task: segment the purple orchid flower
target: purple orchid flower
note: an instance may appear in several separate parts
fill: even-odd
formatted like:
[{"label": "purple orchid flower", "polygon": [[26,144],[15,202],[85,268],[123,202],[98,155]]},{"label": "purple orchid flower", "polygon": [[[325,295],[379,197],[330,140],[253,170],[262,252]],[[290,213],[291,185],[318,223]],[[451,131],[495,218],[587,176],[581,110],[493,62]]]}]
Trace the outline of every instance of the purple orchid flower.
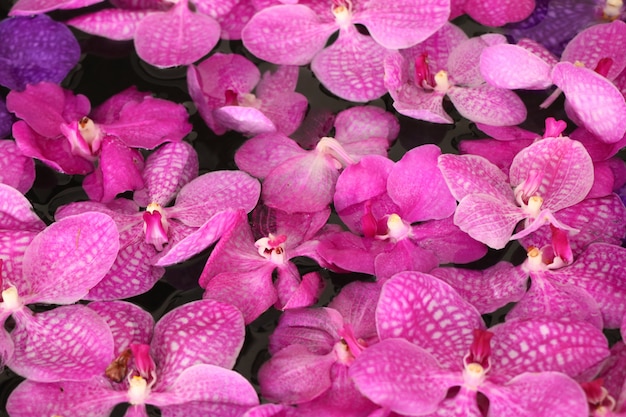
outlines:
[{"label": "purple orchid flower", "polygon": [[25,17],[17,17],[5,19],[0,22],[0,37],[3,41],[0,47],[0,84],[12,90],[23,90],[27,84],[34,84],[45,81],[59,84],[77,63],[80,57],[80,48],[76,39],[68,28],[63,24],[54,21],[46,15]]},{"label": "purple orchid flower", "polygon": [[[316,302],[323,287],[323,281],[318,272],[310,272],[301,277],[295,264],[289,260],[303,255],[313,259],[318,259],[315,249],[317,245],[316,235],[325,224],[330,214],[329,208],[315,213],[287,213],[271,209],[266,214],[267,220],[260,224],[260,239],[254,236],[245,214],[240,212],[234,225],[220,240],[211,254],[199,279],[200,286],[206,289],[203,297],[233,304],[243,312],[246,322],[248,324],[273,305],[279,310],[309,306]],[[277,269],[277,278],[274,282],[273,273]]]},{"label": "purple orchid flower", "polygon": [[455,210],[456,204],[437,165],[437,159],[442,152],[434,145],[424,145],[411,150],[397,163],[380,156],[365,156],[357,164],[347,167],[338,178],[333,205],[343,222],[347,225],[351,232],[328,233],[322,238],[318,251],[326,263],[344,270],[374,274],[378,280],[385,280],[397,272],[408,270],[417,270],[426,272],[442,263],[466,263],[481,258],[486,252],[486,248],[453,225],[451,217]]},{"label": "purple orchid flower", "polygon": [[488,85],[477,70],[480,54],[488,46],[505,42],[504,37],[492,34],[470,39],[459,28],[449,23],[425,41],[411,48],[389,54],[385,59],[385,86],[394,100],[394,108],[406,116],[437,123],[454,123],[443,107],[443,99],[447,96],[462,116],[476,122],[488,123],[494,125],[517,125],[526,119],[526,109],[520,98],[511,91]]},{"label": "purple orchid flower", "polygon": [[[24,92],[12,91],[7,98],[7,108],[22,119],[13,125],[13,134],[20,149],[25,155],[40,160],[58,171],[69,174],[88,174],[83,183],[86,193],[94,200],[106,202],[111,201],[120,192],[143,188],[141,173],[143,158],[136,148],[151,149],[163,143],[180,141],[191,129],[185,108],[181,105],[157,98],[130,88],[114,96],[90,113],[90,104],[86,96],[76,95],[54,84],[40,83],[35,85],[29,85]],[[96,159],[100,162],[94,166]]]},{"label": "purple orchid flower", "polygon": [[66,218],[51,225],[32,238],[29,229],[40,228],[41,221],[24,204],[19,202],[16,195],[17,191],[2,185],[5,201],[16,202],[9,219],[5,214],[3,223],[21,227],[22,231],[12,233],[14,239],[7,252],[3,246],[0,309],[0,322],[4,323],[11,315],[17,324],[10,334],[4,329],[0,334],[0,360],[17,373],[31,379],[41,381],[53,381],[61,379],[79,380],[84,379],[83,370],[91,371],[105,365],[107,349],[112,350],[112,339],[106,337],[106,324],[93,320],[93,313],[81,305],[68,305],[34,315],[27,305],[36,303],[57,304],[73,304],[85,296],[91,288],[99,282],[111,266],[118,249],[118,234],[112,220],[102,213],[87,213]]},{"label": "purple orchid flower", "polygon": [[356,416],[367,415],[377,407],[358,392],[348,376],[348,370],[351,364],[364,349],[378,341],[374,319],[374,314],[380,290],[379,286],[374,283],[355,282],[344,287],[327,307],[289,310],[282,315],[278,327],[270,337],[269,347],[272,358],[262,366],[259,372],[259,381],[263,397],[286,404],[298,404],[298,410],[305,414]]},{"label": "purple orchid flower", "polygon": [[[145,172],[147,189],[136,193],[136,202],[125,199],[119,199],[107,204],[92,202],[75,202],[61,208],[56,212],[56,219],[87,211],[99,211],[107,214],[114,219],[120,233],[120,250],[111,269],[100,283],[90,290],[87,299],[98,300],[109,300],[134,296],[148,291],[164,274],[164,266],[181,262],[200,252],[214,242],[225,232],[233,227],[239,209],[250,212],[257,203],[260,192],[260,186],[257,180],[240,171],[218,171],[205,174],[190,181],[197,173],[197,156],[191,146],[183,142],[168,144],[160,148],[148,158]],[[175,205],[167,206],[175,196]],[[140,211],[140,205],[146,207],[146,211]]]},{"label": "purple orchid flower", "polygon": [[[268,7],[255,14],[242,31],[242,39],[246,48],[259,58],[276,64],[287,65],[305,65],[309,63],[316,76],[333,94],[350,101],[363,102],[378,98],[386,92],[383,82],[383,59],[390,49],[408,48],[422,41],[439,29],[447,21],[450,11],[449,0],[412,1],[404,0],[389,1],[383,0],[368,1],[356,0],[321,0],[304,4],[287,4]],[[339,29],[339,38],[330,46],[325,48],[328,38]],[[368,29],[370,36],[362,35],[354,24],[362,24]]]},{"label": "purple orchid flower", "polygon": [[0,97],[0,138],[6,138],[11,132],[11,128],[14,121],[12,114],[6,109],[6,104],[4,99]]},{"label": "purple orchid flower", "polygon": [[502,26],[508,23],[517,22],[525,19],[532,13],[535,8],[535,0],[525,0],[519,1],[507,0],[503,1],[457,0],[451,0],[452,8],[455,12],[451,16],[450,20],[464,13],[468,14],[471,18],[483,25],[495,27]]},{"label": "purple orchid flower", "polygon": [[[508,180],[499,168],[481,157],[473,155],[464,155],[460,156],[448,154],[439,156],[439,166],[452,194],[459,202],[454,217],[455,224],[475,239],[482,242],[495,249],[502,249],[509,240],[521,238],[530,234],[548,222],[562,229],[573,230],[568,226],[564,225],[555,218],[554,213],[580,202],[585,198],[593,184],[593,164],[589,155],[580,143],[565,137],[544,139],[529,146],[516,155],[511,166]],[[520,220],[525,220],[524,229],[513,235],[515,227]]]},{"label": "purple orchid flower", "polygon": [[336,181],[342,168],[355,163],[364,156],[373,154],[385,155],[391,143],[397,136],[399,129],[398,121],[392,114],[374,106],[362,106],[348,109],[339,113],[334,121],[335,137],[320,137],[312,150],[305,150],[293,140],[279,133],[271,133],[258,135],[244,143],[235,154],[235,161],[238,167],[263,181],[262,197],[266,206],[289,212],[316,212],[326,209],[332,200]]},{"label": "purple orchid flower", "polygon": [[[109,354],[109,364],[95,370],[84,371],[88,379],[80,382],[66,381],[44,383],[28,380],[19,385],[12,393],[7,404],[7,409],[12,416],[31,417],[35,415],[91,416],[108,417],[118,403],[131,403],[125,416],[146,416],[146,404],[157,406],[164,415],[218,415],[226,417],[239,416],[249,408],[258,404],[258,398],[252,386],[242,376],[231,370],[243,343],[245,333],[242,314],[234,307],[209,300],[201,300],[184,305],[163,316],[155,326],[150,316],[134,305],[122,301],[93,303],[86,308],[104,318],[109,325],[109,338],[115,340],[117,355]],[[33,402],[33,395],[39,400]]]},{"label": "purple orchid flower", "polygon": [[[277,131],[288,136],[297,129],[302,121],[308,105],[307,99],[301,94],[295,92],[299,70],[296,66],[281,66],[274,72],[265,72],[262,79],[259,71],[253,63],[240,55],[216,53],[196,66],[190,65],[187,72],[187,77],[189,92],[200,114],[210,128],[218,135],[224,134],[227,130],[235,130],[250,136]],[[251,92],[256,87],[256,95]]]},{"label": "purple orchid flower", "polygon": [[[478,416],[482,415],[476,393],[480,392],[489,399],[489,412],[495,415],[514,416],[522,412],[530,416],[542,416],[548,408],[553,416],[587,416],[588,411],[586,398],[581,388],[571,377],[579,375],[609,355],[607,342],[600,330],[586,323],[540,319],[525,321],[510,321],[486,330],[478,312],[458,295],[450,286],[429,275],[417,272],[404,272],[396,275],[383,285],[376,315],[377,328],[381,341],[362,352],[352,365],[349,373],[359,390],[370,399],[386,409],[402,415],[425,415]],[[451,387],[461,387],[451,399],[445,396]],[[582,347],[578,340],[584,333],[586,342]]]},{"label": "purple orchid flower", "polygon": [[[561,58],[561,62],[542,46],[529,40],[522,40],[518,45],[498,44],[484,50],[480,58],[480,72],[489,84],[502,88],[515,89],[545,89],[555,84],[559,89],[541,105],[545,107],[551,103],[562,90],[566,94],[568,116],[607,143],[614,143],[622,139],[626,132],[626,122],[621,116],[626,110],[626,101],[620,91],[611,81],[621,74],[626,66],[626,59],[621,52],[619,45],[626,41],[626,22],[616,21],[610,24],[593,26],[580,33],[569,43]],[[526,71],[517,71],[522,66]]]}]

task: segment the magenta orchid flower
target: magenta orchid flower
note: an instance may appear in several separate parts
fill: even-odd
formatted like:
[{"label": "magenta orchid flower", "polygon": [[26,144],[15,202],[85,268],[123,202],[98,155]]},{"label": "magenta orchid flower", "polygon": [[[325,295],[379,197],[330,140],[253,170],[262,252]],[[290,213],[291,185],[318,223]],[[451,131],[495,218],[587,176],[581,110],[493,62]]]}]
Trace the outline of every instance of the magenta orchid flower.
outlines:
[{"label": "magenta orchid flower", "polygon": [[[93,319],[93,313],[81,305],[70,305],[85,297],[89,290],[101,280],[111,266],[119,247],[117,230],[111,218],[103,214],[92,212],[69,217],[47,227],[33,238],[29,238],[28,230],[23,230],[13,242],[9,251],[1,250],[2,272],[0,310],[0,322],[4,323],[10,315],[15,321],[15,328],[9,333],[5,330],[0,331],[0,360],[17,373],[31,379],[41,381],[53,381],[61,379],[79,380],[84,379],[83,371],[90,372],[105,364],[106,356],[112,350],[112,339],[106,336],[106,324]],[[29,224],[38,228],[41,221],[21,205],[16,204],[11,215],[14,223]],[[67,305],[48,311],[35,314],[26,306],[37,303]],[[4,197],[9,197],[6,201],[17,201],[11,194],[18,192],[3,184]],[[7,216],[3,216],[5,225],[11,222]],[[19,249],[22,245],[26,246],[22,253]],[[11,259],[17,255],[21,259]]]},{"label": "magenta orchid flower", "polygon": [[378,341],[374,319],[374,314],[380,289],[376,283],[355,282],[343,288],[327,307],[289,310],[282,315],[277,329],[270,337],[269,347],[272,358],[262,366],[259,372],[259,381],[263,397],[286,404],[298,404],[298,409],[305,413],[316,412],[320,415],[364,416],[377,407],[358,392],[348,376],[349,367],[363,350]]},{"label": "magenta orchid flower", "polygon": [[[273,73],[269,71],[265,72],[262,77],[256,66],[245,57],[235,54],[216,53],[196,66],[190,65],[187,72],[187,81],[190,94],[200,114],[210,128],[217,134],[222,135],[228,130],[235,130],[251,136],[276,131],[288,136],[297,129],[302,121],[308,105],[307,99],[301,94],[295,92],[299,72],[299,68],[294,66],[281,66]],[[254,88],[256,95],[251,92]]]},{"label": "magenta orchid flower", "polygon": [[526,119],[526,109],[520,98],[511,91],[488,85],[476,69],[481,52],[490,45],[506,42],[503,37],[494,34],[468,39],[461,29],[451,24],[446,24],[437,32],[423,42],[411,48],[389,54],[385,59],[385,85],[394,100],[394,109],[407,116],[436,123],[454,123],[443,107],[443,100],[447,96],[462,116],[476,122],[488,123],[494,125],[517,125]]},{"label": "magenta orchid flower", "polygon": [[[309,306],[316,302],[323,287],[322,277],[316,272],[310,272],[301,276],[295,264],[289,260],[301,256],[317,259],[317,233],[325,224],[330,214],[329,208],[315,213],[286,213],[278,210],[268,209],[265,221],[260,224],[260,229],[255,237],[244,213],[239,213],[235,224],[220,240],[211,254],[199,279],[200,286],[206,290],[203,297],[229,303],[238,307],[243,313],[247,324],[273,305],[280,310]],[[278,278],[273,279],[274,270]]]},{"label": "magenta orchid flower", "polygon": [[334,199],[334,206],[343,222],[347,225],[351,232],[328,233],[322,238],[318,251],[326,263],[343,270],[375,274],[378,280],[385,280],[397,272],[408,270],[417,270],[426,272],[442,263],[467,263],[480,258],[487,252],[485,247],[454,226],[451,217],[457,207],[454,198],[447,188],[443,177],[437,166],[437,159],[441,153],[438,147],[431,145],[424,145],[408,151],[398,163],[380,156],[365,156],[357,163],[346,168],[338,179]]},{"label": "magenta orchid flower", "polygon": [[55,83],[60,83],[77,63],[80,57],[80,47],[76,39],[68,28],[63,24],[55,21],[45,15],[23,16],[5,19],[0,22],[0,37],[3,41],[0,47],[0,84],[12,90],[23,90],[27,84],[34,84],[44,81]]},{"label": "magenta orchid flower", "polygon": [[[152,317],[134,305],[121,301],[92,303],[86,308],[106,320],[109,339],[115,340],[116,353],[110,353],[109,363],[95,370],[85,370],[86,380],[80,382],[64,381],[44,383],[27,380],[15,389],[8,400],[7,410],[14,416],[54,415],[108,417],[118,403],[130,403],[126,416],[146,416],[146,403],[158,407],[164,415],[192,415],[197,413],[234,417],[239,416],[249,408],[258,404],[257,395],[250,383],[231,369],[242,346],[245,333],[241,313],[234,307],[209,300],[202,300],[187,304],[169,312],[154,325]],[[32,401],[34,395],[39,401]]]},{"label": "magenta orchid flower", "polygon": [[[571,118],[607,143],[614,143],[622,139],[626,132],[626,121],[620,115],[626,112],[626,101],[620,91],[611,81],[621,74],[626,66],[626,59],[621,52],[619,45],[626,41],[626,22],[616,21],[610,24],[593,26],[583,31],[570,42],[562,54],[561,62],[542,46],[529,40],[522,40],[517,46],[503,43],[486,48],[480,58],[480,72],[489,84],[502,88],[515,89],[545,89],[554,84],[559,88],[542,106],[548,106],[561,90],[567,98],[566,110]],[[525,71],[517,71],[522,66]]]},{"label": "magenta orchid flower", "polygon": [[90,104],[86,96],[76,95],[54,84],[40,83],[35,85],[29,85],[24,92],[12,91],[7,98],[7,108],[22,119],[13,125],[13,134],[20,149],[25,155],[40,160],[58,171],[69,174],[88,174],[83,183],[86,193],[94,200],[106,202],[111,201],[120,192],[143,188],[141,173],[143,158],[136,148],[151,149],[163,143],[180,141],[191,129],[185,108],[181,105],[157,98],[130,88],[112,97],[90,113]]},{"label": "magenta orchid flower", "polygon": [[289,212],[316,212],[326,209],[332,200],[336,181],[341,169],[356,162],[366,155],[385,155],[391,143],[397,136],[399,129],[398,121],[392,114],[374,106],[361,106],[344,110],[337,115],[334,122],[335,136],[319,138],[313,149],[305,150],[295,141],[279,133],[271,133],[258,135],[244,143],[235,155],[235,161],[238,167],[263,181],[262,197],[265,204],[270,207]]},{"label": "magenta orchid flower", "polygon": [[[499,168],[481,157],[473,155],[464,155],[460,156],[448,154],[439,157],[439,166],[452,194],[459,202],[454,217],[455,224],[475,239],[482,242],[495,249],[502,249],[509,240],[523,238],[549,222],[558,228],[572,230],[572,228],[559,222],[554,215],[557,211],[583,201],[593,184],[593,163],[583,145],[566,137],[544,139],[529,146],[516,155],[511,166],[508,180]],[[525,220],[523,228],[520,232],[513,234],[515,227],[521,220]]]},{"label": "magenta orchid flower", "polygon": [[[393,49],[408,48],[422,41],[440,28],[447,20],[450,11],[449,0],[419,1],[400,0],[391,2],[383,0],[368,1],[356,0],[323,0],[304,4],[286,4],[268,7],[255,14],[242,31],[242,39],[246,48],[259,58],[276,64],[287,65],[305,65],[309,63],[316,76],[333,94],[350,101],[363,102],[378,98],[386,92],[383,82],[383,58]],[[331,46],[325,47],[330,36],[339,29],[339,37]],[[354,24],[362,24],[369,30],[369,36],[360,34]]]},{"label": "magenta orchid flower", "polygon": [[[145,173],[145,182],[148,188],[137,193],[135,202],[125,199],[119,199],[107,204],[92,202],[77,202],[64,206],[57,211],[56,218],[62,218],[69,215],[86,211],[99,211],[107,214],[114,219],[120,233],[120,250],[111,269],[100,283],[90,290],[87,298],[94,300],[109,300],[134,296],[148,291],[164,273],[164,266],[181,262],[200,252],[218,239],[223,233],[232,228],[239,209],[249,212],[253,209],[259,198],[260,186],[257,180],[240,171],[216,171],[196,177],[198,166],[197,155],[190,145],[182,142],[169,144],[160,148],[148,158]],[[175,198],[174,205],[167,206]]]},{"label": "magenta orchid flower", "polygon": [[[350,375],[361,392],[380,406],[401,415],[420,415],[481,416],[477,392],[481,393],[489,399],[489,413],[505,416],[517,416],[522,409],[528,416],[542,416],[548,407],[553,415],[586,417],[588,412],[586,397],[580,386],[570,378],[579,375],[609,355],[607,341],[600,330],[584,322],[562,321],[540,319],[507,322],[486,330],[478,312],[458,295],[450,286],[429,275],[417,272],[404,272],[396,275],[383,285],[376,315],[377,328],[381,341],[363,351],[350,367]],[[461,387],[450,399],[445,397],[451,387]],[[582,347],[578,338],[584,334],[586,342]]]}]

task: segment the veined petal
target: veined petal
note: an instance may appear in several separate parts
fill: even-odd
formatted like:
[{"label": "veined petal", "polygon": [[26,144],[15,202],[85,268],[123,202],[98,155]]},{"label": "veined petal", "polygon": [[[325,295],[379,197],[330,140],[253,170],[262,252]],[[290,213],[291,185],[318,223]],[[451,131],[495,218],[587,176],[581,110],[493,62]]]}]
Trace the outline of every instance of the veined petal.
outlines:
[{"label": "veined petal", "polygon": [[307,151],[303,149],[293,140],[289,138],[282,133],[277,133],[260,134],[245,142],[237,151],[235,155],[235,162],[240,169],[258,178],[263,179],[268,176],[273,169],[290,159],[307,155]]},{"label": "veined petal", "polygon": [[7,365],[15,372],[31,380],[43,382],[51,382],[61,380],[87,380],[100,375],[114,356],[113,348],[114,344],[111,332],[106,322],[97,313],[83,305],[60,306],[52,310],[34,315],[27,309],[14,313],[16,328],[12,331],[11,336],[14,342],[15,350]]},{"label": "veined petal", "polygon": [[445,111],[443,107],[443,100],[445,96],[445,92],[437,91],[425,91],[413,85],[407,85],[395,91],[389,91],[394,100],[393,107],[401,114],[419,120],[423,120],[435,123],[453,123],[452,119]]},{"label": "veined petal", "polygon": [[22,230],[26,229],[41,230],[45,228],[45,224],[35,213],[29,200],[18,190],[6,184],[0,184],[0,201],[5,202],[0,208],[0,227],[5,230],[18,229]]},{"label": "veined petal", "polygon": [[467,88],[456,86],[450,88],[447,93],[448,96],[456,108],[462,116],[472,121],[480,123],[488,123],[497,126],[517,125],[521,123],[526,119],[527,113],[525,105],[521,99],[514,92],[504,89],[498,88],[487,84],[483,84],[473,88]]},{"label": "veined petal", "polygon": [[161,387],[171,389],[176,380],[183,371],[193,364],[206,364],[215,365],[225,368],[232,368],[243,344],[245,333],[243,316],[236,308],[230,305],[211,300],[201,300],[188,303],[169,312],[158,321],[154,329],[154,334],[151,344],[151,353],[155,361],[159,365],[157,369],[157,391]]},{"label": "veined petal", "polygon": [[[541,58],[525,48],[516,45],[504,44],[499,44],[484,49],[480,57],[480,70],[481,74],[488,83],[493,86],[505,89],[545,89],[552,85],[551,72],[552,66]],[[524,71],[519,71],[518,68],[524,68]]]},{"label": "veined petal", "polygon": [[331,34],[338,29],[336,23],[323,23],[315,12],[305,5],[279,5],[266,8],[255,14],[242,31],[242,39],[245,47],[256,56],[264,60],[281,65],[307,65],[318,52],[322,50]]},{"label": "veined petal", "polygon": [[447,71],[450,77],[455,84],[460,84],[467,87],[475,87],[485,82],[480,72],[480,57],[483,51],[487,48],[494,45],[506,43],[506,39],[503,35],[493,33],[467,39],[451,50],[448,58],[447,65],[443,69]]},{"label": "veined petal", "polygon": [[552,72],[553,83],[564,92],[569,103],[586,129],[598,136],[600,140],[609,143],[614,143],[622,139],[626,131],[626,119],[620,116],[626,112],[626,102],[624,97],[614,84],[604,77],[587,68],[577,67],[568,62],[561,62],[555,66]]},{"label": "veined petal", "polygon": [[336,42],[316,55],[311,63],[311,69],[322,84],[334,94],[344,99],[356,102],[364,102],[376,99],[385,94],[383,61],[385,56],[390,51],[375,42],[371,37],[360,34],[354,27],[347,31],[341,31]]},{"label": "veined petal", "polygon": [[75,17],[69,20],[67,24],[90,34],[120,41],[133,39],[139,23],[150,14],[156,12],[151,10],[130,10],[111,8]]},{"label": "veined petal", "polygon": [[167,11],[150,14],[140,21],[135,32],[135,46],[138,56],[152,65],[163,68],[190,64],[207,54],[217,44],[220,34],[220,27],[218,22],[205,14],[195,13],[189,10],[187,1],[180,1]]},{"label": "veined petal", "polygon": [[393,114],[375,106],[357,106],[342,111],[338,113],[334,121],[335,133],[335,138],[349,151],[351,144],[355,145],[373,138],[384,138],[390,143],[395,140],[399,132],[400,127],[397,119]]},{"label": "veined petal", "polygon": [[463,8],[465,12],[478,22],[484,25],[496,27],[505,25],[505,24],[524,20],[531,14],[535,6],[535,1],[531,0],[527,0],[517,1],[513,0],[493,1],[467,0]]},{"label": "veined petal", "polygon": [[88,304],[87,306],[94,311],[107,322],[114,340],[114,355],[118,354],[128,347],[133,343],[138,344],[149,344],[152,338],[154,324],[154,320],[151,314],[132,303],[123,301],[112,301],[108,302],[96,301]]}]

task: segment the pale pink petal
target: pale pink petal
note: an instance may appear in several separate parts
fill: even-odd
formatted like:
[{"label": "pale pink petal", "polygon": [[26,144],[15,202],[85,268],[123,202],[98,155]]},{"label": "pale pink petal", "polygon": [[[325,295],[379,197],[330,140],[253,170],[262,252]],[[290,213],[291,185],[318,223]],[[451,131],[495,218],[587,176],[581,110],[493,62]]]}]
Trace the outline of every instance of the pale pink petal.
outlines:
[{"label": "pale pink petal", "polygon": [[502,89],[487,84],[483,84],[474,88],[466,88],[458,86],[451,87],[447,94],[457,110],[464,117],[472,121],[480,123],[488,123],[495,126],[501,126],[516,125],[521,123],[526,119],[527,113],[525,105],[521,99],[513,92],[508,90]]},{"label": "pale pink petal", "polygon": [[465,12],[478,22],[483,25],[496,27],[515,22],[521,21],[527,18],[533,11],[535,7],[535,0],[507,0],[495,1],[467,0],[463,8]]},{"label": "pale pink petal", "polygon": [[220,26],[214,19],[206,15],[190,11],[186,0],[176,3],[168,12],[154,13],[147,16],[138,24],[135,34],[135,46],[138,56],[152,65],[159,67],[169,67],[190,64],[206,55],[218,42],[220,34]]},{"label": "pale pink petal", "polygon": [[3,204],[0,207],[0,227],[5,230],[20,229],[24,229],[41,230],[45,228],[45,224],[35,213],[29,200],[19,191],[8,185],[0,184],[0,200]]},{"label": "pale pink petal", "polygon": [[114,356],[112,335],[106,322],[94,311],[82,305],[60,306],[52,310],[34,315],[27,309],[14,313],[16,327],[11,334],[16,350],[7,364],[13,371],[31,380],[43,382],[49,382],[61,380],[86,380],[101,374]]},{"label": "pale pink petal", "polygon": [[400,126],[397,119],[393,114],[375,106],[356,106],[342,111],[336,115],[334,125],[335,129],[335,133],[334,137],[350,152],[350,145],[355,145],[360,142],[373,138],[383,138],[390,142],[396,139],[400,129]]},{"label": "pale pink petal", "polygon": [[[535,89],[539,90],[549,88],[552,84],[551,73],[552,65],[551,65],[530,51],[517,45],[504,44],[500,44],[484,49],[480,57],[480,70],[481,74],[488,83],[496,87],[507,89]],[[525,68],[521,72],[519,68]]]},{"label": "pale pink petal", "polygon": [[66,22],[67,24],[90,34],[105,37],[114,40],[120,41],[133,39],[139,23],[150,14],[154,12],[145,10],[127,10],[114,8],[112,9],[105,9],[92,13],[90,13],[75,17]]},{"label": "pale pink petal", "polygon": [[626,119],[620,116],[626,113],[626,102],[623,95],[609,80],[589,69],[575,66],[568,62],[561,62],[554,67],[552,74],[553,81],[565,94],[569,104],[576,115],[583,123],[584,127],[596,135],[604,142],[611,143],[619,141],[626,132]]},{"label": "pale pink petal", "polygon": [[389,49],[404,49],[423,41],[435,32],[448,21],[450,7],[448,1],[404,0],[395,1],[390,3],[384,0],[374,0],[368,2],[364,10],[354,14],[353,23],[360,23],[366,26],[372,37],[376,42]]},{"label": "pale pink petal", "polygon": [[453,123],[452,119],[446,112],[443,107],[444,92],[434,91],[425,91],[420,88],[410,85],[395,91],[390,91],[390,95],[394,98],[394,108],[401,114],[420,120],[436,123]]},{"label": "pale pink petal", "polygon": [[217,19],[220,24],[221,30],[221,39],[228,40],[240,40],[242,30],[256,12],[257,10],[251,1],[245,0],[241,1],[231,9],[229,13],[221,16]]},{"label": "pale pink petal", "polygon": [[239,148],[235,154],[235,162],[240,169],[258,178],[263,179],[268,176],[272,170],[292,158],[300,158],[306,156],[307,152],[300,147],[297,143],[281,133],[272,133],[255,136],[253,139],[248,140]]},{"label": "pale pink petal", "polygon": [[323,23],[315,12],[305,5],[279,5],[266,8],[255,14],[242,31],[242,39],[245,47],[253,54],[259,58],[279,65],[307,65],[318,52],[322,50],[331,34],[338,29],[335,23]]},{"label": "pale pink petal", "polygon": [[213,115],[215,121],[228,130],[234,130],[248,136],[253,136],[264,133],[270,133],[278,130],[272,121],[260,110],[252,107],[234,106],[225,106],[218,109],[214,110]]},{"label": "pale pink petal", "polygon": [[353,102],[364,102],[377,99],[387,92],[383,80],[384,73],[383,62],[388,50],[378,44],[370,37],[359,33],[354,27],[347,31],[341,31],[336,42],[316,55],[311,63],[311,68],[315,75],[326,88],[339,97]]},{"label": "pale pink petal", "polygon": [[475,87],[485,82],[480,72],[480,57],[483,51],[490,46],[500,44],[506,43],[506,38],[502,35],[493,33],[471,38],[464,41],[451,51],[445,69],[454,83],[469,87]]}]

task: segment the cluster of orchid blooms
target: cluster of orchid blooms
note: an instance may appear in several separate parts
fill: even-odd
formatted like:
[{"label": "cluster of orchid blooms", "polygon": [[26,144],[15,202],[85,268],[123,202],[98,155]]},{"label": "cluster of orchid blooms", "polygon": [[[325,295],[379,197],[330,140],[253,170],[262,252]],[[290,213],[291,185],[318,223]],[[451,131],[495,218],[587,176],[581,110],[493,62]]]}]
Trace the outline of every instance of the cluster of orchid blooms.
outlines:
[{"label": "cluster of orchid blooms", "polygon": [[[108,416],[118,404],[129,403],[125,416],[147,416],[146,405],[156,406],[163,416],[287,417],[294,416],[376,417],[399,416],[626,416],[626,347],[621,340],[610,346],[603,329],[626,329],[626,163],[616,155],[626,144],[626,26],[622,1],[437,0],[18,0],[0,26],[0,82],[9,92],[0,105],[0,189],[0,323],[0,363],[25,378],[7,400],[10,417],[63,416]],[[133,40],[138,57],[156,67],[187,66],[188,93],[203,121],[218,136],[232,129],[249,137],[234,155],[238,170],[199,173],[198,154],[185,138],[192,130],[186,106],[129,87],[92,109],[88,98],[60,85],[80,57],[80,47],[68,27],[115,40]],[[397,162],[386,156],[400,129],[395,113],[365,103],[389,93],[396,113],[433,123],[454,123],[449,103],[490,138],[461,140],[455,155],[429,144],[412,148]],[[204,298],[184,305],[155,320],[150,314],[124,299],[148,292],[164,275],[166,267],[188,260],[213,245],[209,258],[198,279]],[[35,159],[60,173],[81,176],[86,199],[61,206],[48,226],[34,211],[26,195],[35,180]],[[258,389],[232,369],[243,345],[246,326],[272,307],[283,311],[269,342],[270,359],[258,370]],[[563,94],[569,124],[549,118],[541,134],[517,127],[527,118],[527,107],[513,90],[545,90],[544,108]],[[337,114],[307,114],[308,98],[296,91],[301,66],[306,64],[328,91],[354,104]],[[503,260],[481,271],[464,266],[513,241],[527,250],[527,259],[518,265]],[[326,284],[320,270],[368,274],[372,279],[348,283],[325,307],[316,304]],[[210,52],[220,39],[240,41],[253,56],[276,65],[265,73],[241,54]],[[485,26],[507,27],[471,38],[451,21],[464,13]],[[86,8],[63,23],[49,18],[45,12]],[[488,328],[482,315],[506,310],[505,320]],[[301,257],[315,261],[318,268],[302,275]],[[36,314],[28,305],[51,305]]]}]

